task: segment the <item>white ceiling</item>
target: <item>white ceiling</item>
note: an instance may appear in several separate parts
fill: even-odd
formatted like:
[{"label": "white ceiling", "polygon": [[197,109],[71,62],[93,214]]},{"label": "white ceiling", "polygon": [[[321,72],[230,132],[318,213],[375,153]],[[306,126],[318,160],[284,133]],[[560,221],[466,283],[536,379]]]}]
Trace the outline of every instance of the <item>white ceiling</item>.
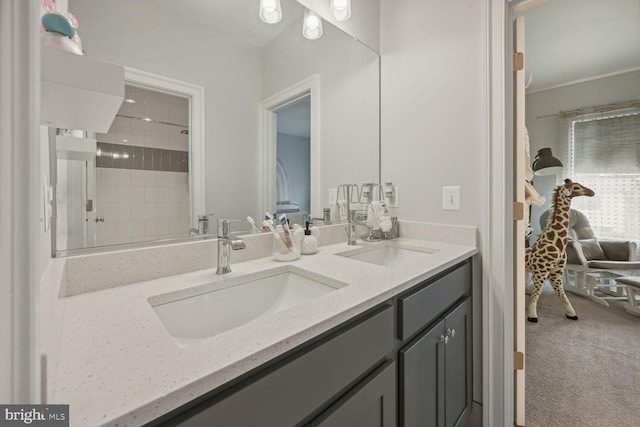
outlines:
[{"label": "white ceiling", "polygon": [[525,17],[525,66],[527,78],[533,73],[533,79],[528,91],[535,91],[577,81],[586,80],[602,76],[640,69],[640,0],[547,0],[522,12]]},{"label": "white ceiling", "polygon": [[208,28],[212,33],[220,37],[232,37],[237,41],[242,41],[257,47],[262,47],[303,15],[305,9],[295,0],[280,0],[284,18],[277,24],[266,24],[259,19],[259,0],[138,0],[148,2],[151,10],[161,8],[169,9],[175,14]]}]

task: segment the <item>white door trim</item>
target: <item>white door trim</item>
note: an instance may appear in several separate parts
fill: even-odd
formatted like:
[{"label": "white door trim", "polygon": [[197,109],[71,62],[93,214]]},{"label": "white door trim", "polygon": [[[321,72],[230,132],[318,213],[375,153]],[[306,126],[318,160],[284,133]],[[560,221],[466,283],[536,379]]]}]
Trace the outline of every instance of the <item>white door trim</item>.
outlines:
[{"label": "white door trim", "polygon": [[320,181],[321,162],[320,103],[320,77],[317,73],[263,100],[260,105],[261,134],[258,159],[259,183],[261,202],[260,201],[261,212],[274,212],[276,203],[276,163],[277,127],[275,111],[305,96],[310,94],[310,113],[311,117],[310,136],[310,180],[311,214],[321,212],[322,203]]},{"label": "white door trim", "polygon": [[198,228],[198,215],[206,214],[204,165],[205,159],[205,87],[125,66],[125,82],[131,84],[188,97],[190,102],[189,109],[189,171],[191,223],[192,228]]},{"label": "white door trim", "polygon": [[490,0],[486,35],[489,48],[488,79],[489,140],[488,207],[489,217],[482,247],[483,255],[484,286],[483,295],[483,426],[513,426],[514,422],[513,323],[513,241],[514,231],[512,215],[513,204],[513,127],[512,123],[513,111],[511,72],[512,43],[511,26],[512,15],[511,11],[512,3],[508,0]]}]

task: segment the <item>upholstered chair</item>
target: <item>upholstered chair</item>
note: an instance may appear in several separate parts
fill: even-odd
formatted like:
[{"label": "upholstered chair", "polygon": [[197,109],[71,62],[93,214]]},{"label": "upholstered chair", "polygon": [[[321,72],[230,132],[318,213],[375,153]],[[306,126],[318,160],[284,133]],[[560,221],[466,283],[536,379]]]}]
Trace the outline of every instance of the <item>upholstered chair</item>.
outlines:
[{"label": "upholstered chair", "polygon": [[[629,270],[640,270],[640,259],[638,258],[637,243],[633,241],[598,239],[590,225],[589,221],[585,214],[575,209],[570,209],[569,240],[567,247],[567,268],[574,266],[581,266],[586,269]],[[542,230],[546,227],[549,211],[545,211],[540,218],[540,223]]]}]

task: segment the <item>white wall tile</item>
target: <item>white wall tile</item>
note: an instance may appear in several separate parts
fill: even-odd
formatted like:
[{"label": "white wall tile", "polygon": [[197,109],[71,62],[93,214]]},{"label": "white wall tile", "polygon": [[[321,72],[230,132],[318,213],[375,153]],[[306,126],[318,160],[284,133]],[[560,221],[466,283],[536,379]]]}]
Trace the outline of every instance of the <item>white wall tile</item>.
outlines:
[{"label": "white wall tile", "polygon": [[96,185],[96,198],[98,202],[103,203],[113,203],[118,201],[117,196],[117,188],[119,187],[114,186]]},{"label": "white wall tile", "polygon": [[158,172],[158,181],[157,185],[160,187],[176,187],[174,188],[188,187],[188,173],[184,172]]},{"label": "white wall tile", "polygon": [[104,217],[105,222],[112,221],[126,220],[131,219],[132,210],[130,204],[122,203],[102,203],[99,207],[97,214],[98,217]]},{"label": "white wall tile", "polygon": [[137,186],[117,186],[117,198],[118,202],[123,203],[141,203],[145,201],[145,187]]},{"label": "white wall tile", "polygon": [[104,168],[100,168],[102,169],[100,178],[102,180],[96,184],[100,185],[125,186],[131,185],[131,170],[122,169]]},{"label": "white wall tile", "polygon": [[170,226],[170,219],[156,219],[154,220],[149,220],[145,221],[145,235],[147,236],[156,235],[161,236],[159,235],[169,234]]},{"label": "white wall tile", "polygon": [[158,172],[154,171],[140,170],[131,170],[131,183],[136,186],[150,187],[158,185]]},{"label": "white wall tile", "polygon": [[135,203],[131,205],[131,219],[153,219],[157,218],[157,203]]},{"label": "white wall tile", "polygon": [[189,202],[190,197],[189,190],[187,186],[183,186],[181,187],[172,187],[169,189],[170,193],[170,202]]},{"label": "white wall tile", "polygon": [[169,189],[164,187],[145,187],[145,191],[144,202],[150,203],[169,202]]},{"label": "white wall tile", "polygon": [[118,221],[116,224],[116,237],[121,238],[141,237],[145,236],[145,220],[132,220],[128,221]]},{"label": "white wall tile", "polygon": [[158,203],[158,218],[176,218],[185,217],[183,207],[182,209],[183,203]]},{"label": "white wall tile", "polygon": [[117,229],[117,223],[120,221],[106,221],[104,222],[98,222],[96,226],[96,238],[98,245],[102,241],[112,239],[116,237]]},{"label": "white wall tile", "polygon": [[191,227],[189,218],[172,218],[170,221],[170,233],[178,235],[186,235]]},{"label": "white wall tile", "polygon": [[188,202],[186,203],[181,203],[180,206],[180,217],[184,217],[188,218],[190,215],[190,207]]}]

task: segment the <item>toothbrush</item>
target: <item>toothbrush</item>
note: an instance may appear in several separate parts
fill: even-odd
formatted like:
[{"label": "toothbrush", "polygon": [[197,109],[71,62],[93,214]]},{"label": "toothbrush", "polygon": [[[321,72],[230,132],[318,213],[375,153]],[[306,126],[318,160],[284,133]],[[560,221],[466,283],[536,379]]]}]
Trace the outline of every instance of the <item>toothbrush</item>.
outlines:
[{"label": "toothbrush", "polygon": [[278,242],[279,240],[286,252],[287,253],[292,251],[290,249],[283,240],[282,237],[276,230],[273,226],[274,225],[270,223],[266,220],[263,220],[263,225],[269,229],[277,238]]},{"label": "toothbrush", "polygon": [[289,227],[287,222],[286,215],[282,214],[279,219],[283,230],[285,243],[287,244],[288,248],[292,248],[293,244],[293,243],[291,239]]},{"label": "toothbrush", "polygon": [[252,228],[252,230],[257,230],[257,227],[255,226],[255,222],[253,218],[251,216],[247,216],[247,220],[251,226]]}]

